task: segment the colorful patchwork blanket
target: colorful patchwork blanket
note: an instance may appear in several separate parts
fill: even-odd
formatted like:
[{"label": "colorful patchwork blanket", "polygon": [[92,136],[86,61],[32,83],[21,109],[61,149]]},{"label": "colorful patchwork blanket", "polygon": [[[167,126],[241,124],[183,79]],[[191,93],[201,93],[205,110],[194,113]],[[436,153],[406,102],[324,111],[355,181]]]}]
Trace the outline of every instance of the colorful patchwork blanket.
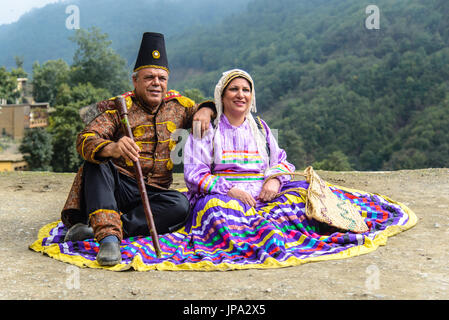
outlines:
[{"label": "colorful patchwork blanket", "polygon": [[[163,256],[157,259],[152,243],[151,237],[132,237],[124,239],[121,244],[122,262],[112,267],[101,266],[95,261],[100,245],[93,239],[74,242],[63,242],[67,229],[61,221],[48,224],[40,230],[36,241],[29,248],[47,255],[55,259],[82,267],[101,268],[117,271],[133,269],[139,271],[156,270],[196,270],[201,271],[247,269],[254,268],[276,268],[300,265],[307,262],[347,258],[371,252],[386,244],[388,238],[412,227],[417,223],[417,216],[404,205],[394,201],[385,196],[328,184],[329,187],[336,196],[354,206],[363,218],[369,230],[363,233],[344,231],[307,217],[305,213],[305,204],[304,193],[292,190],[280,196],[265,206],[254,208],[245,205],[235,199],[220,195],[209,195],[198,200],[185,226],[175,232],[159,236]],[[307,190],[308,184],[304,181],[293,181],[287,187]]]}]

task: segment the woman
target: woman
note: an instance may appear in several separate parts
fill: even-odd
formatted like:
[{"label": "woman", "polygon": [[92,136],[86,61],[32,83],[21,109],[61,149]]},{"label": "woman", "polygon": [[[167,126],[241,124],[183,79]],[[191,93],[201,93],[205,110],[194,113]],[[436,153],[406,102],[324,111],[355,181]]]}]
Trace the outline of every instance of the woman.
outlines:
[{"label": "woman", "polygon": [[[184,174],[191,211],[186,225],[175,232],[160,235],[162,257],[157,259],[150,237],[133,237],[124,239],[121,244],[122,263],[115,266],[111,270],[123,270],[131,268],[141,271],[154,269],[165,270],[220,270],[283,267],[297,265],[311,261],[346,258],[373,251],[380,245],[385,244],[386,238],[413,226],[417,222],[415,215],[408,208],[385,197],[361,191],[357,191],[324,183],[309,166],[305,171],[306,181],[293,181],[295,167],[287,161],[286,153],[280,149],[268,125],[250,113],[256,111],[255,87],[251,76],[243,70],[234,69],[224,73],[215,89],[214,102],[217,112],[217,117],[203,139],[197,139],[190,135],[184,149]],[[63,226],[55,224],[47,227],[41,238],[32,245],[33,249],[70,263],[98,268],[94,258],[99,245],[93,240],[74,243],[68,242],[60,243]]]},{"label": "woman", "polygon": [[328,187],[313,171],[310,167],[305,170],[307,181],[291,181],[295,167],[288,162],[285,151],[280,149],[270,129],[265,122],[253,117],[251,113],[256,111],[255,87],[251,76],[243,70],[235,69],[224,73],[215,88],[214,100],[217,116],[204,139],[197,139],[191,134],[186,144],[184,174],[192,209],[190,220],[186,225],[185,232],[191,236],[190,243],[198,259],[211,262],[214,266],[223,265],[233,268],[286,266],[323,258],[328,255],[336,257],[351,256],[350,248],[357,248],[356,254],[366,252],[379,231],[395,225],[411,227],[416,221],[414,214],[405,207],[381,197],[369,194],[352,193],[347,189]]},{"label": "woman", "polygon": [[234,69],[225,74],[217,85],[215,91],[215,100],[217,115],[214,125],[215,129],[211,127],[204,139],[196,139],[191,135],[186,144],[184,160],[185,164],[185,181],[189,191],[189,197],[194,205],[196,198],[209,194],[219,194],[240,200],[244,204],[251,207],[259,207],[268,201],[272,200],[282,186],[290,180],[290,176],[281,176],[269,180],[264,184],[265,180],[273,174],[287,172],[291,173],[295,171],[295,167],[286,161],[286,152],[279,148],[271,132],[266,123],[257,118],[258,124],[249,111],[256,112],[254,88],[252,78],[242,70]]}]

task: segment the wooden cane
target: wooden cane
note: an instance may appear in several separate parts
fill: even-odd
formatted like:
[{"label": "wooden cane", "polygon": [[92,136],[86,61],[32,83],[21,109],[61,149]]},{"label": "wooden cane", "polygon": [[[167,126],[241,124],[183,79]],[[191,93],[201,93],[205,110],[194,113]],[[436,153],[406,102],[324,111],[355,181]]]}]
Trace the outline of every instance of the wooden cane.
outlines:
[{"label": "wooden cane", "polygon": [[[139,160],[133,162],[135,170],[135,174],[142,200],[145,214],[148,226],[150,232],[157,257],[161,258],[161,252],[159,240],[148,198],[145,184],[141,167]],[[126,136],[134,140],[133,136],[128,119],[128,113],[124,97],[118,96],[114,101],[117,110],[118,110],[120,119]]]}]

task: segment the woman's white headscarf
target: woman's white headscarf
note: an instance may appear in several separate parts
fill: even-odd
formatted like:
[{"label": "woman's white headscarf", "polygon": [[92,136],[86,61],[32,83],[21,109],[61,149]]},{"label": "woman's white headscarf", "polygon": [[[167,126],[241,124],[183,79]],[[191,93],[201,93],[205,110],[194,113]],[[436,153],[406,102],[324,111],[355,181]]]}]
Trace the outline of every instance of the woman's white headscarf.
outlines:
[{"label": "woman's white headscarf", "polygon": [[223,107],[222,98],[223,92],[229,83],[236,78],[244,78],[250,83],[252,92],[252,97],[250,107],[247,112],[246,117],[252,132],[252,134],[256,141],[259,153],[263,158],[268,168],[270,168],[268,154],[266,148],[266,136],[259,130],[256,122],[254,118],[251,113],[257,111],[256,105],[255,88],[253,80],[250,75],[246,72],[242,70],[238,69],[233,69],[223,73],[215,88],[214,95],[214,100],[217,113],[217,116],[214,122],[215,126],[214,140],[218,131],[221,116],[223,113]]}]

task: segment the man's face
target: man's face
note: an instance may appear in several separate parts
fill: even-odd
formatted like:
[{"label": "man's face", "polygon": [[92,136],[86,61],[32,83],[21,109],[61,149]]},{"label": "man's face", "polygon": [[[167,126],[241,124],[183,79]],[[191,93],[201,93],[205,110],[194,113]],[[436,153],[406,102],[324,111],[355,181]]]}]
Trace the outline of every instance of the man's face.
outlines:
[{"label": "man's face", "polygon": [[145,68],[138,71],[137,79],[133,77],[133,82],[136,94],[140,98],[150,107],[156,107],[161,103],[167,92],[168,74],[167,70],[156,68]]}]

